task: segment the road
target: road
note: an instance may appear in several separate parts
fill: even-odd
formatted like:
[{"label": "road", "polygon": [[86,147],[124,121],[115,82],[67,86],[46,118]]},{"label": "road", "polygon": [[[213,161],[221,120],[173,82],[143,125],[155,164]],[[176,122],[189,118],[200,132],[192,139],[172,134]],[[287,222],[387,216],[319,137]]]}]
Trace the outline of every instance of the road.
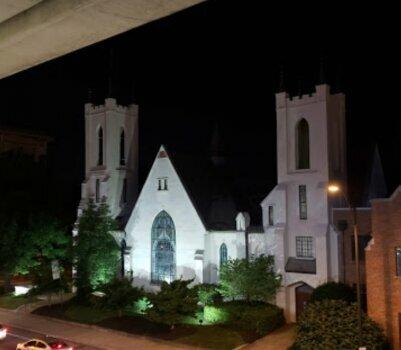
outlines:
[{"label": "road", "polygon": [[[17,328],[10,328],[9,332],[6,339],[0,341],[0,350],[15,350],[18,343],[26,341],[33,338],[41,339],[45,339],[45,335],[32,332]],[[64,341],[69,345],[73,345],[75,350],[100,350],[99,348],[78,344],[67,341]]]}]

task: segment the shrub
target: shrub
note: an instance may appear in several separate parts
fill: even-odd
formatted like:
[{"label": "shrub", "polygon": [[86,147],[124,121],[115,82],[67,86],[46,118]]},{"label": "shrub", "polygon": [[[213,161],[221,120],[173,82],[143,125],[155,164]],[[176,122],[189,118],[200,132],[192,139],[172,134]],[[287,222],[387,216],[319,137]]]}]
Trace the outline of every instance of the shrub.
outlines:
[{"label": "shrub", "polygon": [[147,312],[152,306],[151,302],[149,298],[145,296],[141,297],[141,298],[134,302],[133,309],[133,311],[137,314],[143,315],[147,313]]},{"label": "shrub", "polygon": [[245,259],[236,259],[227,261],[220,269],[220,274],[219,291],[224,297],[233,299],[244,298],[248,301],[263,301],[268,302],[275,296],[281,284],[281,275],[275,273],[274,268],[274,256],[262,256],[249,260]]},{"label": "shrub", "polygon": [[230,318],[230,313],[228,309],[228,308],[221,306],[216,305],[216,306],[207,305],[204,307],[203,314],[203,319],[206,324],[218,324],[225,323],[229,322]]},{"label": "shrub", "polygon": [[173,329],[175,325],[181,321],[184,316],[194,316],[197,310],[197,294],[195,288],[188,288],[188,285],[194,280],[179,280],[176,280],[170,283],[162,282],[160,292],[156,294],[150,295],[150,300],[153,306],[147,311],[147,315],[150,320],[159,323],[167,324]]},{"label": "shrub", "polygon": [[131,305],[140,298],[143,294],[141,290],[132,286],[131,282],[124,278],[122,279],[115,278],[109,283],[105,284],[101,287],[101,291],[106,294],[101,298],[101,304],[104,308],[112,310],[117,310],[120,317],[122,316],[122,312],[126,307]]},{"label": "shrub", "polygon": [[357,301],[356,300],[355,290],[348,285],[343,283],[332,282],[328,282],[321,285],[316,288],[313,292],[311,298],[311,302],[318,301],[327,300],[343,300],[349,303]]},{"label": "shrub", "polygon": [[[309,304],[298,320],[296,343],[294,349],[357,349],[358,345],[357,308],[356,304],[350,304],[342,300],[324,300]],[[370,349],[382,349],[385,344],[385,338],[380,328],[371,320],[365,315],[363,315],[362,324],[362,339],[363,345]]]},{"label": "shrub", "polygon": [[197,292],[198,298],[199,303],[203,305],[203,306],[215,304],[221,302],[222,302],[222,297],[217,288],[217,285],[211,284],[200,284],[193,287]]}]

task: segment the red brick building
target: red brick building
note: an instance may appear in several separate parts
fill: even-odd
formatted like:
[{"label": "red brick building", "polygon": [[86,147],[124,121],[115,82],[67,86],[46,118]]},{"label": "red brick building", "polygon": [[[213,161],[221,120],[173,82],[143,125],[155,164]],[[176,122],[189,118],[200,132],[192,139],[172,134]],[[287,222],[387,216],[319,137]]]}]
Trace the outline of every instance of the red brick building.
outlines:
[{"label": "red brick building", "polygon": [[366,276],[368,300],[368,315],[382,327],[392,344],[392,349],[401,349],[401,240],[401,187],[400,185],[389,199],[378,199],[372,201],[372,239],[366,249]]}]

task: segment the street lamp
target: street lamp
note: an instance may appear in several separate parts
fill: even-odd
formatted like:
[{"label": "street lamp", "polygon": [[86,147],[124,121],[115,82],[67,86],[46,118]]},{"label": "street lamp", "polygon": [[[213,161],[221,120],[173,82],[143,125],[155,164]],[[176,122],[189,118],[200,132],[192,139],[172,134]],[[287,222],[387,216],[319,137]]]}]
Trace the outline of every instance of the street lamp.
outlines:
[{"label": "street lamp", "polygon": [[362,341],[362,321],[361,298],[361,286],[360,279],[359,256],[359,243],[357,219],[357,213],[355,205],[351,205],[349,198],[338,184],[331,184],[327,187],[328,193],[334,194],[341,193],[345,200],[350,210],[353,214],[353,227],[355,259],[356,263],[355,264],[356,284],[357,288],[357,298],[358,320],[358,341],[359,349],[366,349],[361,347]]}]

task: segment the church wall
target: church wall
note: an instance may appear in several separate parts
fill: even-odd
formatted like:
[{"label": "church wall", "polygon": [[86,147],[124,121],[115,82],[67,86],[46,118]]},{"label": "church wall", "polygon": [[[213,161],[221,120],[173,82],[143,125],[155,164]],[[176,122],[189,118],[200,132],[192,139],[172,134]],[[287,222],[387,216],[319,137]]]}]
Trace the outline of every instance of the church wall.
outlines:
[{"label": "church wall", "polygon": [[205,268],[210,279],[204,282],[207,283],[217,283],[219,278],[218,276],[219,274],[218,272],[220,264],[220,246],[224,243],[227,247],[227,255],[228,259],[240,259],[245,258],[245,235],[243,231],[211,231],[205,236],[206,244],[204,245],[208,247],[207,255],[207,259],[205,262]]},{"label": "church wall", "polygon": [[[195,283],[203,283],[203,274],[199,273],[199,258],[201,258],[205,248],[205,228],[196,211],[168,157],[157,158],[146,181],[126,227],[127,244],[132,247],[131,254],[131,263],[135,285],[153,288],[150,284],[151,274],[151,235],[153,220],[163,209],[169,214],[174,222],[176,235],[176,277],[187,279],[195,277]],[[158,178],[168,178],[168,190],[158,190]]]}]

